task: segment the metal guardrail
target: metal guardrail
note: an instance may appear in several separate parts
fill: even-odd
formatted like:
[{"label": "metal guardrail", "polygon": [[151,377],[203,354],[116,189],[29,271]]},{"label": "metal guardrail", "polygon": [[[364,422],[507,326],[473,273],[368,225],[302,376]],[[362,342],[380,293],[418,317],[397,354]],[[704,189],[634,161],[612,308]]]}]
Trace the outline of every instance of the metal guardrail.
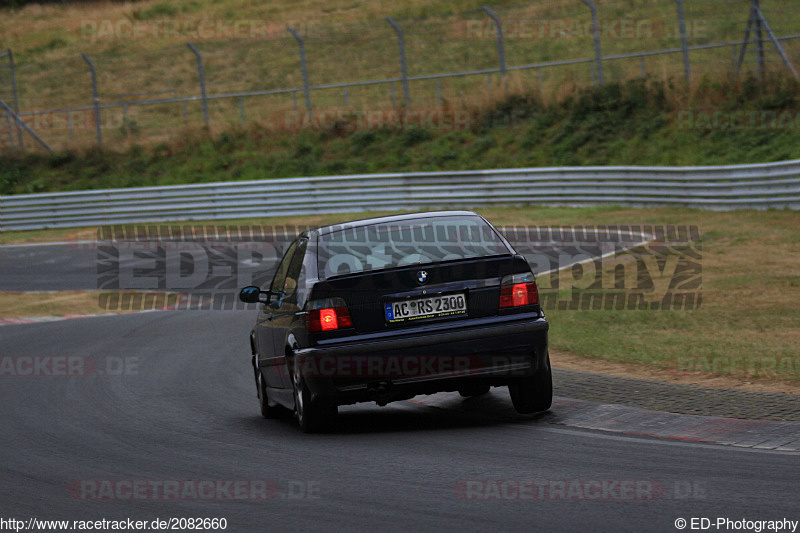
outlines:
[{"label": "metal guardrail", "polygon": [[570,205],[615,204],[631,206],[682,206],[717,210],[781,208],[800,209],[800,160],[773,163],[724,166],[683,167],[566,167],[312,177],[107,190],[0,196],[0,231],[75,227],[108,224],[229,219],[377,210],[473,208],[497,205]]}]

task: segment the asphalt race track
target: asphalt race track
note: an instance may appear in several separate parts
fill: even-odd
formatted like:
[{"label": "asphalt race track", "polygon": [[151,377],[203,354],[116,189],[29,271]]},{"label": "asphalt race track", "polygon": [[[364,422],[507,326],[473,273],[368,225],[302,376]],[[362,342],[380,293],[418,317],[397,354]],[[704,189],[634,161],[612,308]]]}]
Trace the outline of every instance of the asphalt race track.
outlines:
[{"label": "asphalt race track", "polygon": [[[0,354],[89,357],[98,363],[95,375],[67,377],[4,377],[2,391],[2,515],[54,519],[225,517],[232,531],[329,528],[333,529],[384,530],[524,529],[579,530],[588,523],[607,531],[674,531],[674,520],[681,517],[795,518],[798,510],[796,489],[800,471],[798,456],[676,441],[626,437],[559,427],[525,417],[509,422],[489,411],[467,414],[404,402],[381,408],[370,404],[343,408],[336,434],[304,436],[292,420],[266,421],[259,416],[244,337],[253,316],[246,312],[173,311],[3,327]],[[122,499],[95,501],[90,494],[67,490],[81,480],[266,480],[278,486],[274,498],[251,501],[178,501]],[[634,500],[614,500],[614,493],[598,501],[549,495],[547,500],[499,501],[482,488],[467,497],[457,489],[468,480],[594,480],[641,481],[661,488]],[[495,389],[498,405],[511,404],[504,389]]]},{"label": "asphalt race track", "polygon": [[[456,394],[433,407],[413,400],[382,407],[366,404],[341,408],[337,431],[321,435],[303,435],[293,420],[265,420],[259,415],[246,339],[255,311],[161,311],[117,316],[0,327],[0,356],[17,362],[34,356],[43,366],[36,375],[9,375],[8,368],[0,378],[0,409],[2,413],[0,518],[84,520],[117,519],[226,518],[228,531],[318,530],[393,531],[421,530],[676,531],[676,519],[728,517],[732,520],[800,520],[797,491],[800,468],[799,454],[603,432],[552,424],[546,417],[510,415],[511,405],[506,389],[493,389],[488,397],[463,400]],[[66,277],[32,287],[26,284],[40,275],[32,267],[58,255],[58,247],[36,247],[27,269],[8,263],[9,255],[23,248],[3,248],[2,263],[3,290],[93,288],[95,272],[80,264],[54,263]],[[65,360],[69,376],[43,375]],[[180,495],[165,498],[166,486],[179,487]],[[86,256],[93,270],[93,251]]]},{"label": "asphalt race track", "polygon": [[97,277],[96,270],[97,252],[94,246],[79,247],[74,244],[41,245],[0,246],[0,290],[32,291],[37,290],[45,291],[52,290],[97,290]]},{"label": "asphalt race track", "polygon": [[[90,241],[77,242],[15,245],[0,245],[0,291],[48,291],[71,290],[93,290],[102,289],[98,285],[98,244]],[[572,257],[597,257],[604,251],[599,245],[577,248],[573,245],[549,242],[546,248],[531,249],[537,244],[509,237],[517,250],[527,257],[535,274],[557,267],[562,268],[569,265]],[[276,249],[278,258],[294,237],[277,234],[275,243],[262,243],[265,248]],[[239,267],[254,271],[262,270],[271,273],[277,265],[273,258],[263,258],[263,262]],[[146,267],[149,261],[138,257],[115,257],[129,269]],[[623,231],[632,243],[642,239]],[[157,243],[153,241],[137,241],[141,244]],[[258,247],[258,243],[250,242],[246,244]],[[236,245],[224,242],[228,248]],[[118,246],[117,241],[110,241],[114,246]]]}]

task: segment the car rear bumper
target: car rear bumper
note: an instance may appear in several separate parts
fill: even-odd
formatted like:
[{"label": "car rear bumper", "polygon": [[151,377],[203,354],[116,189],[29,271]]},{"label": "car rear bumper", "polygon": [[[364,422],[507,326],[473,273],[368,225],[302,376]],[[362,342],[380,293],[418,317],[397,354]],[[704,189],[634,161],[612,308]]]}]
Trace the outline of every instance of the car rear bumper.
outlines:
[{"label": "car rear bumper", "polygon": [[549,325],[543,317],[527,313],[521,316],[494,317],[490,320],[465,321],[459,327],[432,331],[409,330],[393,337],[359,342],[343,342],[328,346],[299,349],[294,352],[295,368],[299,368],[314,401],[334,402],[340,405],[368,401],[383,403],[410,398],[416,395],[455,390],[478,381],[487,385],[505,385],[516,378],[528,376],[547,365],[547,334]]}]

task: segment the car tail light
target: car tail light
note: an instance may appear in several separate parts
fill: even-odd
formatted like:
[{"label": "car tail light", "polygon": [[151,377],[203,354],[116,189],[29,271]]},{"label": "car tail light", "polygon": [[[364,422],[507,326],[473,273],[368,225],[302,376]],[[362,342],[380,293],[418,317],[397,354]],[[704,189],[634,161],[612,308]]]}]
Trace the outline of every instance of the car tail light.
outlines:
[{"label": "car tail light", "polygon": [[307,330],[310,332],[325,332],[348,328],[352,328],[353,324],[351,316],[347,307],[339,297],[334,299],[323,300],[309,303],[312,308],[307,312],[306,323]]},{"label": "car tail light", "polygon": [[502,281],[501,286],[499,308],[509,308],[534,304],[539,304],[537,285],[532,273],[528,273],[505,276]]}]

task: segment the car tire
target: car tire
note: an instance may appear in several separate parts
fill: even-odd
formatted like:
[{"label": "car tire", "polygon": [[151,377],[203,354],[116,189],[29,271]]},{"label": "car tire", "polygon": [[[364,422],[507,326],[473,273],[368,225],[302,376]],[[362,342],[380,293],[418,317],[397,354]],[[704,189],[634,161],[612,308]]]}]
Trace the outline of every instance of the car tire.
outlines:
[{"label": "car tire", "polygon": [[282,418],[286,416],[287,410],[283,407],[279,405],[273,406],[269,406],[268,395],[263,378],[256,369],[255,376],[258,399],[261,413],[264,418],[269,419]]},{"label": "car tire", "polygon": [[478,383],[473,383],[463,386],[457,390],[461,396],[466,398],[479,396],[488,393],[490,389],[489,385]]},{"label": "car tire", "polygon": [[293,384],[295,403],[295,416],[301,428],[304,433],[316,433],[326,431],[333,428],[338,411],[338,406],[317,401],[312,403],[311,397],[304,379],[296,371],[293,375]]},{"label": "car tire", "polygon": [[518,413],[525,414],[540,412],[548,410],[552,404],[553,389],[552,382],[552,371],[548,354],[546,358],[546,367],[538,370],[534,375],[517,380],[509,385],[509,390],[512,402],[515,409]]}]

